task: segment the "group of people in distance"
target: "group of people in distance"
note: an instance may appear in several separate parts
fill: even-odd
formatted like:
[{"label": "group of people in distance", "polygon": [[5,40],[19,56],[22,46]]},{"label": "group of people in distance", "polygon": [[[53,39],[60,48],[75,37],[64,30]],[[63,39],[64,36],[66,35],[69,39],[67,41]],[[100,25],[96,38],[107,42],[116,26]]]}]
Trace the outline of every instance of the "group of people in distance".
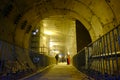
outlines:
[{"label": "group of people in distance", "polygon": [[[69,66],[70,63],[70,55],[67,54],[66,61]],[[59,54],[56,54],[55,56],[56,62],[57,65],[59,61]]]}]

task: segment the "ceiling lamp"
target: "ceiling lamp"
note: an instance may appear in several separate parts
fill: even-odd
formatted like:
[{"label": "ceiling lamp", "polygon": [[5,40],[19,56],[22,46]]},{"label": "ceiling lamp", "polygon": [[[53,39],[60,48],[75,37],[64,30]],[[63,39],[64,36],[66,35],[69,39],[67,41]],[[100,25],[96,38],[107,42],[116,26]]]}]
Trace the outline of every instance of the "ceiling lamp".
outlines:
[{"label": "ceiling lamp", "polygon": [[50,31],[44,31],[44,34],[51,35],[55,34],[54,33]]},{"label": "ceiling lamp", "polygon": [[37,34],[39,30],[37,29],[36,29],[32,31],[32,34],[35,35]]}]

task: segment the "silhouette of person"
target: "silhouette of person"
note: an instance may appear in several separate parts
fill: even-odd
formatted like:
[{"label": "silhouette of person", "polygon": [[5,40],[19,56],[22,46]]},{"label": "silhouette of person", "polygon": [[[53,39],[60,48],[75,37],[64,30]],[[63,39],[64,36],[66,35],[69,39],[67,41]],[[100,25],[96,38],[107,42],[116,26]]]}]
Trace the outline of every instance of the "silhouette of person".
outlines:
[{"label": "silhouette of person", "polygon": [[57,53],[55,57],[56,61],[56,64],[58,64],[59,55]]}]

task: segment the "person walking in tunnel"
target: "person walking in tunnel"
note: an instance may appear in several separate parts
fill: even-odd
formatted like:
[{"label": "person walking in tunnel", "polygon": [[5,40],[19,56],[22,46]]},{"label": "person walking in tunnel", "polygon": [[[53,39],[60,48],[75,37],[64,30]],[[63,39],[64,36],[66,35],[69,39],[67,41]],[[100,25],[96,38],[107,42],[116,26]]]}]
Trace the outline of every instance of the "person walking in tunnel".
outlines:
[{"label": "person walking in tunnel", "polygon": [[56,61],[56,64],[58,64],[59,55],[57,53],[55,57]]},{"label": "person walking in tunnel", "polygon": [[70,63],[70,55],[68,53],[67,58],[67,65],[71,64]]}]

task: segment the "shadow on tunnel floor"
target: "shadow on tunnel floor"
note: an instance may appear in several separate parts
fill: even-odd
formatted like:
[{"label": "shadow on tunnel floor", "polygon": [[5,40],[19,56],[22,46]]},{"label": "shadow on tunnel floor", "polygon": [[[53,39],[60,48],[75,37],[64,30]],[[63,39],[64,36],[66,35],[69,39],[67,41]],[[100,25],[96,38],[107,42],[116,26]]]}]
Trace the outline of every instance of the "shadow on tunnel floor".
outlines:
[{"label": "shadow on tunnel floor", "polygon": [[49,66],[43,68],[39,68],[41,69],[35,71],[31,70],[22,71],[15,73],[9,73],[5,75],[0,76],[0,80],[29,80],[27,79],[28,77],[31,78],[31,80],[32,80],[32,78],[33,75],[41,77],[42,76],[47,72],[49,71],[49,70],[53,65]]},{"label": "shadow on tunnel floor", "polygon": [[49,71],[54,65],[55,64],[48,66],[40,69],[35,72],[21,78],[19,79],[22,80],[34,80],[32,79],[36,80],[36,77],[34,76],[38,76],[41,77]]}]

